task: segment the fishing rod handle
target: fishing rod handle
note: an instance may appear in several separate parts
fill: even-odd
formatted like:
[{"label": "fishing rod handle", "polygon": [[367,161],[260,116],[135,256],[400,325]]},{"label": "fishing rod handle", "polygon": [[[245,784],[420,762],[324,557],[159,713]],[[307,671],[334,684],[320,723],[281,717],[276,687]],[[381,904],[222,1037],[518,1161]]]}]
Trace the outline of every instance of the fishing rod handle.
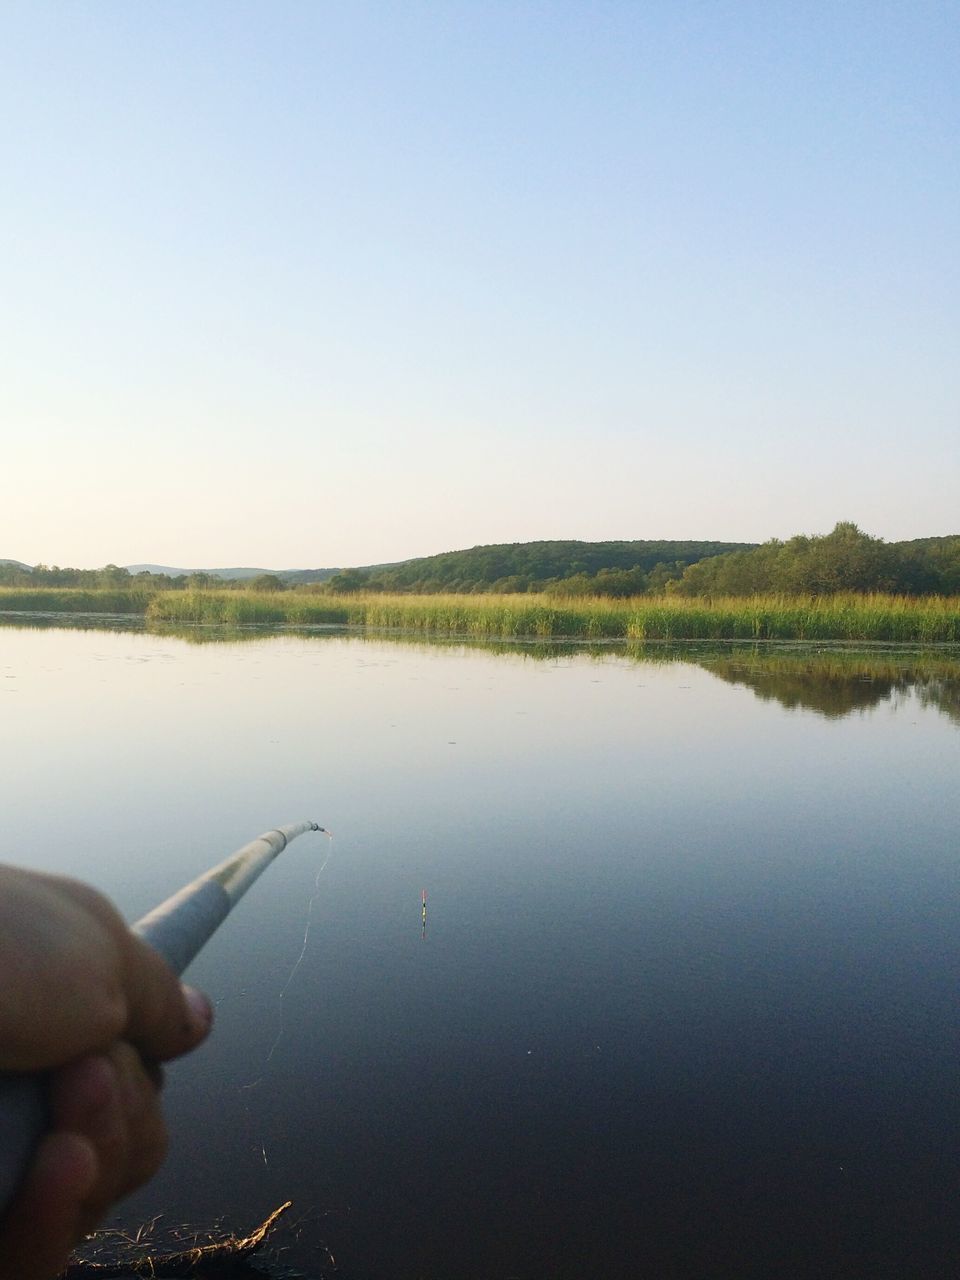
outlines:
[{"label": "fishing rod handle", "polygon": [[[293,838],[304,832],[325,830],[314,822],[301,822],[267,832],[179,891],[132,926],[132,932],[158,952],[179,977],[250,885]],[[48,1127],[47,1076],[43,1073],[0,1073],[0,1216],[4,1215],[23,1179],[31,1157]]]},{"label": "fishing rod handle", "polygon": [[[42,1073],[25,1074],[1,1073],[0,1078],[0,1215],[5,1211],[22,1180],[31,1157],[48,1126],[46,1076]],[[230,911],[232,903],[221,886],[212,881],[198,887],[169,909],[159,908],[132,927],[132,931],[159,952],[178,977]]]},{"label": "fishing rod handle", "polygon": [[[225,890],[214,880],[200,885],[187,887],[132,927],[132,932],[157,951],[177,976],[181,975],[203,944],[223,921],[233,905]],[[44,1073],[0,1073],[0,1215],[6,1210],[23,1178],[30,1159],[48,1126],[47,1079]]]}]

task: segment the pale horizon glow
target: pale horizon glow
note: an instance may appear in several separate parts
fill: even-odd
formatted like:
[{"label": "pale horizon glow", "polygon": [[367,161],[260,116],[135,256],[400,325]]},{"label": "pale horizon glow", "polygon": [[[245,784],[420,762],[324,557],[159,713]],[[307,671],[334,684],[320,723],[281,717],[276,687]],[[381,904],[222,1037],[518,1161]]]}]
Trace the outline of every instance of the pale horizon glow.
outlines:
[{"label": "pale horizon glow", "polygon": [[490,543],[554,539],[707,539],[754,542],[828,530],[845,518],[888,540],[960,533],[960,279],[956,214],[960,192],[960,27],[955,6],[931,0],[851,0],[849,4],[555,3],[251,3],[66,5],[43,0],[6,10],[0,61],[4,195],[0,205],[0,558],[94,568],[106,563],[291,569],[381,563]]}]

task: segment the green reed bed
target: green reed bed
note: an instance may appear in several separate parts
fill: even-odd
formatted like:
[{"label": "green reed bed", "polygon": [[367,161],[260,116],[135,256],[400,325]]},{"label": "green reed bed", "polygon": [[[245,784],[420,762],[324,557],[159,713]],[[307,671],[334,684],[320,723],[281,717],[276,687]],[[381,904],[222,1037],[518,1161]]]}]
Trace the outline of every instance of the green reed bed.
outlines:
[{"label": "green reed bed", "polygon": [[152,599],[146,614],[154,622],[299,625],[342,624],[443,635],[491,636],[501,638],[548,637],[622,638],[626,636],[631,609],[627,603],[606,600],[564,601],[537,595],[479,596],[353,594],[340,596],[289,592],[270,594],[236,591],[222,592],[205,590],[161,592]]},{"label": "green reed bed", "polygon": [[189,623],[303,625],[364,623],[362,611],[350,609],[347,596],[343,599],[294,592],[280,593],[262,593],[235,590],[226,592],[199,590],[195,591],[168,591],[157,594],[151,601],[147,610],[147,619],[158,622]]},{"label": "green reed bed", "polygon": [[712,640],[744,640],[849,641],[916,643],[960,643],[960,599],[936,597],[914,598],[893,596],[850,594],[818,597],[762,596],[747,598],[708,599],[667,597],[656,600],[637,599],[628,630],[629,638],[645,640],[701,639]]},{"label": "green reed bed", "polygon": [[139,614],[145,613],[154,593],[145,589],[25,588],[0,588],[0,612]]},{"label": "green reed bed", "polygon": [[625,600],[597,598],[525,595],[491,596],[370,596],[354,598],[351,621],[363,621],[367,626],[434,633],[510,637],[658,640],[839,640],[916,643],[960,642],[960,599],[894,597],[890,596],[774,597],[712,600],[671,596]]},{"label": "green reed bed", "polygon": [[906,597],[883,595],[843,595],[816,597],[763,596],[744,598],[641,597],[625,600],[555,595],[409,595],[353,594],[340,596],[296,591],[270,593],[236,590],[163,591],[107,589],[6,589],[0,589],[0,612],[144,614],[154,622],[242,625],[350,625],[435,635],[454,635],[508,639],[530,638],[627,639],[638,641],[722,640],[841,641],[908,643],[960,643],[960,598]]},{"label": "green reed bed", "polygon": [[156,622],[313,625],[342,624],[443,635],[465,636],[653,640],[762,640],[960,643],[960,598],[914,598],[878,595],[845,595],[818,597],[765,596],[748,598],[707,599],[672,596],[623,600],[553,595],[404,595],[356,594],[337,596],[293,591],[273,594],[238,591],[174,591],[157,594],[149,604],[148,617]]},{"label": "green reed bed", "polygon": [[365,625],[377,628],[415,630],[427,633],[494,637],[501,638],[536,637],[621,638],[625,636],[629,609],[619,602],[605,601],[559,600],[538,595],[418,596],[384,596],[370,595],[362,600]]}]

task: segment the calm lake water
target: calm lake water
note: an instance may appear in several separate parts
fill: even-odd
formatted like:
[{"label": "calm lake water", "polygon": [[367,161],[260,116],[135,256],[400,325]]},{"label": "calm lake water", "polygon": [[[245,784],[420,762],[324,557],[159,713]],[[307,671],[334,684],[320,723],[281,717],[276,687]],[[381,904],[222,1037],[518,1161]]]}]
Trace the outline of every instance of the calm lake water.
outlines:
[{"label": "calm lake water", "polygon": [[760,653],[749,649],[498,651],[326,634],[228,639],[10,625],[0,630],[1,859],[88,878],[133,918],[264,829],[308,817],[335,831],[335,841],[303,835],[263,877],[189,972],[217,1002],[217,1029],[208,1047],[169,1070],[166,1102],[174,1139],[167,1167],[119,1213],[126,1226],[150,1218],[251,1227],[286,1198],[296,1202],[285,1261],[316,1280],[506,1280],[752,1277],[956,1277],[960,1231],[960,876],[960,665],[941,655]]}]

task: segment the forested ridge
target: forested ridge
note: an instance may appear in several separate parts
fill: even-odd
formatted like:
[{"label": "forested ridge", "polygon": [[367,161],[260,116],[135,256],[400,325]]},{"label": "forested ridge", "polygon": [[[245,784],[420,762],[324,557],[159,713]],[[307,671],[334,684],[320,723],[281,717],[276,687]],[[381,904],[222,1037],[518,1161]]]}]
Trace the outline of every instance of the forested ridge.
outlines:
[{"label": "forested ridge", "polygon": [[488,545],[440,554],[380,568],[344,570],[329,580],[333,591],[370,590],[419,593],[488,591],[502,593],[548,590],[562,585],[573,590],[605,586],[604,595],[631,595],[650,589],[651,578],[661,585],[671,579],[680,577],[687,566],[718,554],[747,549],[756,544],[683,541],[614,541],[590,542],[570,540]]},{"label": "forested ridge", "polygon": [[758,545],[711,542],[539,542],[478,547],[468,551],[448,553],[378,570],[344,570],[328,581],[331,591],[447,592],[516,592],[545,591],[571,595],[634,596],[664,593],[694,596],[737,596],[778,593],[820,595],[848,591],[920,595],[960,593],[960,535],[890,543],[866,533],[852,522],[839,522],[829,534],[776,539]]},{"label": "forested ridge", "polygon": [[319,593],[352,594],[360,591],[411,594],[543,593],[619,597],[662,594],[705,597],[787,594],[821,595],[842,592],[883,592],[918,596],[960,594],[960,534],[890,543],[864,532],[853,522],[839,522],[828,535],[803,535],[757,544],[705,541],[546,541],[486,545],[392,564],[345,569],[268,572],[240,581],[225,581],[205,572],[174,576],[130,571],[112,564],[93,571],[0,561],[0,585],[10,587],[73,587],[120,590],[219,589],[271,592],[294,588]]}]

